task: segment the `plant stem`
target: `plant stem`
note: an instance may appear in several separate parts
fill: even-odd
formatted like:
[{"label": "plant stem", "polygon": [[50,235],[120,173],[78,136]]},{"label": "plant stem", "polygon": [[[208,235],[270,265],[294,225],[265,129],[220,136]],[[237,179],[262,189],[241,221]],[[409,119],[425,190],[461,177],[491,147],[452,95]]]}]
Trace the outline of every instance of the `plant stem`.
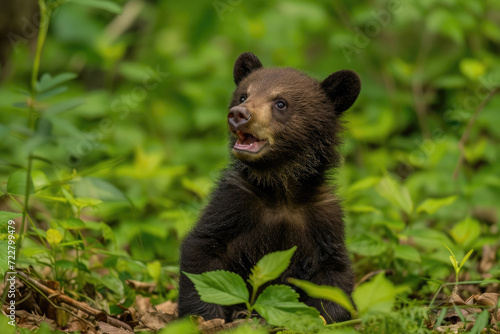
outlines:
[{"label": "plant stem", "polygon": [[[29,105],[28,124],[30,129],[35,131],[36,127],[35,118],[36,112],[35,106],[36,90],[36,86],[40,65],[43,46],[46,38],[48,29],[50,16],[50,10],[48,9],[44,0],[39,0],[38,2],[40,10],[41,18],[38,34],[37,47],[33,67],[31,79],[31,91]],[[32,163],[33,157],[30,152],[28,158],[28,162],[26,178],[25,198],[24,205],[21,228],[19,234],[19,238],[21,239],[24,229],[29,206],[30,190],[32,167]]]},{"label": "plant stem", "polygon": [[359,319],[354,319],[337,323],[336,323],[324,326],[326,327],[331,328],[345,327],[354,325],[358,324],[362,322],[362,319],[361,319],[357,318]]}]

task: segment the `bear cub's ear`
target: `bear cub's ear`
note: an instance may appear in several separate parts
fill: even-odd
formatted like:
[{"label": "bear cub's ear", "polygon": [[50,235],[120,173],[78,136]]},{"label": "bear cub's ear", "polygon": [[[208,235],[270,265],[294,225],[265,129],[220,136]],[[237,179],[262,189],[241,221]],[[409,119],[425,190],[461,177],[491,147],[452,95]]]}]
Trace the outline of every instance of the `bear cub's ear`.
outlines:
[{"label": "bear cub's ear", "polygon": [[245,52],[240,55],[235,62],[233,72],[234,81],[237,86],[246,76],[248,76],[252,72],[257,69],[261,68],[263,66],[257,56],[250,52]]},{"label": "bear cub's ear", "polygon": [[350,108],[357,98],[361,88],[361,83],[358,75],[354,71],[348,70],[341,70],[333,73],[321,82],[321,86],[330,100],[334,103],[334,109],[338,114]]}]

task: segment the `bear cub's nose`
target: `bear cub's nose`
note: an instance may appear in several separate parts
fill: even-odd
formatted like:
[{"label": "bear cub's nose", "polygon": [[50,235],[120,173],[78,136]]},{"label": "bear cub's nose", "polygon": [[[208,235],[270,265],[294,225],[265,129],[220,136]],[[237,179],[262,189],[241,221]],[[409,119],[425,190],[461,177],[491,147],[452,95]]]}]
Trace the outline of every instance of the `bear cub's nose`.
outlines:
[{"label": "bear cub's nose", "polygon": [[228,117],[228,122],[231,127],[233,130],[245,123],[251,118],[251,115],[245,107],[241,106],[234,106],[229,110]]}]

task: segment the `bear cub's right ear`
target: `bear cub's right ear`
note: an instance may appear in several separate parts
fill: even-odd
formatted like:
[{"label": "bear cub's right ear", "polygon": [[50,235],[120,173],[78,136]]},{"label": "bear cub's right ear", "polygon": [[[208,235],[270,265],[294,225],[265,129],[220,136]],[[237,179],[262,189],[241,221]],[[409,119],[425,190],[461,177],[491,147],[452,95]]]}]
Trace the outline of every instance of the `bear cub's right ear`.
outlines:
[{"label": "bear cub's right ear", "polygon": [[264,67],[260,61],[257,56],[250,52],[245,52],[240,55],[235,62],[233,72],[234,81],[237,86],[246,76],[248,76],[252,72],[257,69]]},{"label": "bear cub's right ear", "polygon": [[360,92],[361,84],[359,77],[354,71],[348,70],[341,70],[333,73],[321,82],[321,86],[328,97],[333,102],[335,111],[339,114],[350,108],[351,106],[356,100]]}]

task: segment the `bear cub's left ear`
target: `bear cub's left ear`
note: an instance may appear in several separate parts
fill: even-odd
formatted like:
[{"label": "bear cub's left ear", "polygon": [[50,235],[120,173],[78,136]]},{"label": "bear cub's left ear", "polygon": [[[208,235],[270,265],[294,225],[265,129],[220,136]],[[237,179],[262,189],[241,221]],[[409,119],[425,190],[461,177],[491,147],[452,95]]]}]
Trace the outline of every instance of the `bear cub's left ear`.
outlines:
[{"label": "bear cub's left ear", "polygon": [[334,105],[334,110],[339,114],[350,108],[357,98],[361,88],[361,83],[358,75],[354,71],[348,70],[341,70],[333,73],[321,82],[321,86]]}]

